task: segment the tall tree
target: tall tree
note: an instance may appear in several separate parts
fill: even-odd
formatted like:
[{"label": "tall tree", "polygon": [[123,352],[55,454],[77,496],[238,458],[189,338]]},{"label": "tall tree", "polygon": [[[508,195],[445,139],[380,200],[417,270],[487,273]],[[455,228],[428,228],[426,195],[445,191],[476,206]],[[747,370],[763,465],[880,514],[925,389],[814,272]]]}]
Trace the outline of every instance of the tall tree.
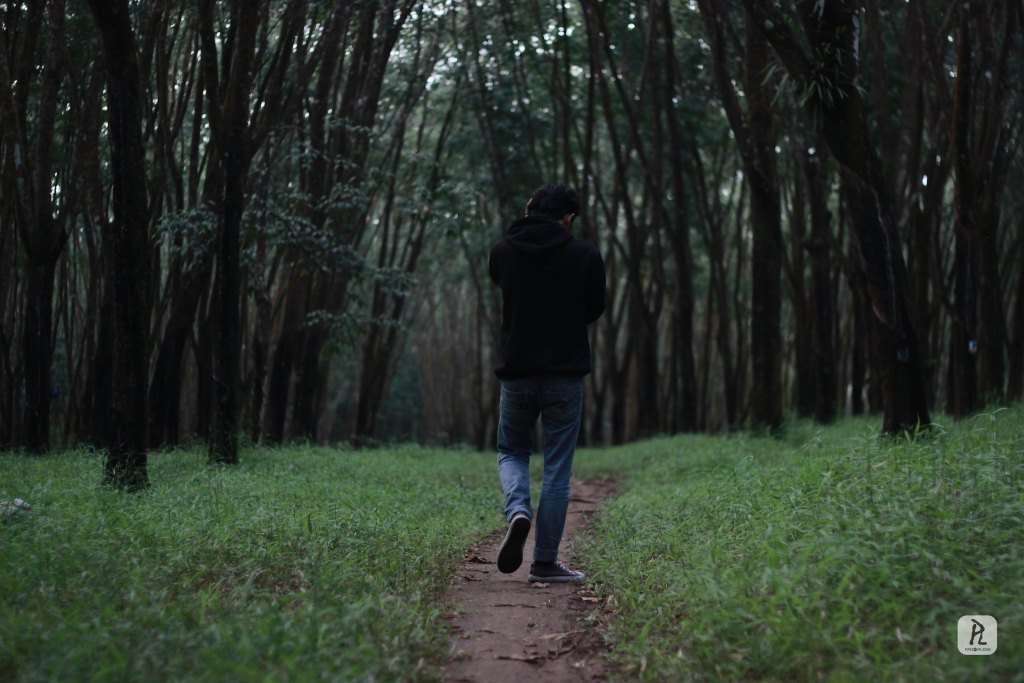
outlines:
[{"label": "tall tree", "polygon": [[[223,190],[217,246],[217,272],[215,302],[216,322],[214,377],[216,395],[214,431],[210,441],[210,457],[212,461],[228,464],[238,463],[238,442],[240,423],[240,353],[242,338],[240,326],[241,287],[240,282],[240,228],[245,206],[245,185],[253,152],[249,122],[253,67],[261,5],[245,2],[235,5],[235,15],[231,25],[230,51],[223,54],[223,64],[219,65],[213,22],[214,0],[204,0],[200,6],[200,24],[204,80],[214,142],[223,172]],[[223,89],[218,74],[218,66],[223,66],[226,77]]]},{"label": "tall tree", "polygon": [[[424,101],[422,118],[415,139],[416,149],[410,175],[418,176],[423,170],[416,160],[427,157],[428,177],[422,187],[422,205],[406,214],[395,211],[398,176],[398,164],[401,159],[408,118],[412,107],[421,96],[427,99],[421,79],[417,78],[415,83],[410,83],[406,94],[407,104],[397,118],[396,147],[393,153],[395,166],[390,175],[382,212],[378,249],[377,267],[382,276],[374,287],[370,311],[371,325],[362,349],[354,434],[357,439],[376,438],[377,420],[388,387],[393,379],[398,358],[401,324],[410,293],[407,287],[396,286],[395,280],[405,273],[411,277],[424,250],[426,233],[432,218],[427,208],[435,201],[444,177],[443,170],[448,139],[458,100],[452,100],[437,136],[432,157],[423,148],[428,106]],[[411,177],[405,180],[414,188],[416,181]]]},{"label": "tall tree", "polygon": [[[1005,349],[1007,336],[999,262],[1000,241],[999,222],[1001,199],[1010,155],[1009,128],[1003,116],[1009,91],[1007,84],[1009,60],[1016,32],[1020,1],[961,4],[959,11],[955,81],[951,127],[954,171],[955,249],[954,273],[955,295],[950,355],[949,411],[956,416],[966,416],[978,408],[983,400],[1001,398],[1006,374]],[[996,36],[995,26],[1001,27],[1002,37]]]},{"label": "tall tree", "polygon": [[[194,12],[183,14],[180,9],[175,23],[167,16],[159,23],[167,26],[154,40],[154,58],[157,82],[154,95],[159,105],[152,126],[161,142],[156,152],[174,183],[157,184],[151,203],[163,202],[164,208],[159,238],[167,253],[163,263],[163,290],[156,292],[154,358],[149,395],[151,447],[177,445],[180,437],[181,408],[186,353],[202,298],[210,280],[213,262],[212,240],[216,233],[217,199],[221,194],[221,167],[218,157],[204,140],[205,104],[197,21]],[[169,68],[185,82],[183,87],[169,87],[170,76],[159,75],[164,68]],[[183,139],[179,153],[175,143],[180,134]],[[168,30],[175,24],[180,32],[175,35]]]},{"label": "tall tree", "polygon": [[660,29],[664,59],[654,61],[660,65],[661,82],[657,86],[660,115],[664,116],[668,145],[677,152],[669,156],[671,192],[662,197],[672,196],[672,211],[667,222],[666,230],[676,267],[676,284],[673,331],[672,361],[677,370],[671,374],[671,382],[678,382],[678,390],[671,394],[678,396],[670,431],[696,431],[698,423],[697,381],[693,351],[694,329],[693,319],[695,304],[693,277],[693,261],[689,230],[689,210],[685,186],[686,164],[684,130],[675,104],[683,95],[681,71],[674,41],[675,28],[668,0],[662,0],[655,9],[652,18],[652,30]]},{"label": "tall tree", "polygon": [[121,489],[133,491],[147,488],[147,400],[151,298],[150,240],[142,125],[143,102],[137,50],[127,0],[88,0],[101,34],[107,83],[113,186],[113,219],[106,242],[112,250],[107,276],[113,288],[115,348],[112,434],[105,469],[105,482]]},{"label": "tall tree", "polygon": [[860,4],[851,0],[822,3],[812,0],[799,0],[795,6],[805,33],[803,41],[794,31],[791,24],[776,6],[766,0],[742,0],[752,21],[768,40],[800,88],[811,114],[839,165],[843,198],[850,212],[873,311],[873,368],[880,376],[884,414],[883,432],[898,433],[930,422],[922,378],[921,359],[907,301],[907,278],[902,246],[893,221],[890,191],[872,138],[858,81],[857,20]]},{"label": "tall tree", "polygon": [[[13,215],[25,254],[24,316],[21,339],[24,385],[24,395],[20,443],[28,452],[44,452],[50,445],[51,370],[54,344],[53,307],[55,276],[58,260],[67,242],[70,205],[57,200],[68,195],[54,189],[54,166],[55,138],[60,89],[66,67],[63,54],[65,13],[64,0],[28,3],[13,70],[9,61],[12,46],[8,45],[6,30],[0,38],[0,115],[4,152],[4,189],[13,199]],[[41,30],[42,34],[42,69],[36,67]],[[37,74],[41,75],[37,93],[30,97]],[[9,8],[9,15],[22,12],[22,8]],[[31,103],[35,116],[28,115]]]},{"label": "tall tree", "polygon": [[902,129],[894,156],[907,162],[896,173],[902,187],[902,208],[899,212],[907,224],[908,245],[909,293],[914,328],[918,332],[921,358],[926,359],[922,372],[928,403],[933,406],[939,379],[941,347],[946,341],[941,324],[947,287],[938,256],[943,250],[940,246],[945,230],[943,213],[952,165],[950,121],[953,109],[952,93],[948,83],[947,39],[955,12],[949,11],[939,26],[933,25],[933,10],[925,0],[912,0],[908,9],[902,44],[906,52],[901,61],[905,68],[902,115],[899,119]]},{"label": "tall tree", "polygon": [[[350,55],[340,55],[341,62],[325,62],[328,99],[317,102],[328,108],[318,123],[325,128],[312,131],[327,153],[311,163],[311,172],[304,178],[309,185],[314,227],[326,241],[353,255],[365,247],[369,217],[365,194],[374,125],[379,108],[388,64],[400,34],[415,5],[414,0],[388,0],[351,8],[347,5],[338,20],[345,26],[351,16],[356,23]],[[292,421],[293,434],[299,438],[317,439],[321,437],[319,427],[326,402],[331,359],[325,351],[330,341],[330,330],[324,325],[307,325],[301,337],[296,361]],[[292,318],[301,324],[307,312],[336,319],[347,313],[360,258],[339,258],[326,275],[310,284],[305,306]],[[272,377],[286,381],[290,374],[275,367]]]},{"label": "tall tree", "polygon": [[[724,429],[730,429],[738,425],[741,419],[742,388],[742,363],[735,360],[743,346],[743,325],[737,326],[735,350],[733,342],[733,318],[739,315],[729,294],[729,250],[726,229],[731,207],[740,215],[745,204],[744,193],[745,185],[737,188],[735,172],[730,186],[724,183],[727,172],[726,158],[734,156],[725,145],[717,145],[710,170],[706,166],[696,143],[691,141],[688,149],[691,159],[692,184],[701,220],[701,235],[710,270],[705,310],[707,319],[705,329],[708,343],[704,353],[703,374],[701,393],[706,404],[712,362],[710,344],[712,334],[721,367],[721,385],[724,402]],[[705,406],[701,420],[702,426],[709,430],[708,408]],[[722,197],[738,197],[734,207],[727,206]],[[737,252],[736,273],[741,270],[742,254]],[[716,177],[709,178],[709,172]]]},{"label": "tall tree", "polygon": [[[1024,398],[1024,272],[1019,272],[1017,278],[1017,285],[1015,294],[1011,327],[1012,332],[1010,342],[1006,399],[1010,401],[1019,401]],[[1021,254],[1024,249],[1024,220],[1020,220],[1018,227],[1017,246],[1017,253]],[[1018,258],[1018,262],[1024,259]]]},{"label": "tall tree", "polygon": [[770,90],[765,81],[770,63],[770,51],[766,40],[749,18],[746,23],[743,87],[747,106],[745,114],[739,100],[730,73],[721,3],[700,0],[699,4],[711,47],[713,70],[719,96],[736,139],[750,193],[750,224],[753,235],[751,284],[752,288],[751,346],[753,379],[750,400],[750,423],[756,428],[776,429],[782,422],[781,359],[781,292],[782,248],[781,209],[775,147],[775,133]]},{"label": "tall tree", "polygon": [[812,348],[815,382],[814,419],[820,423],[830,423],[835,419],[837,411],[837,375],[834,334],[835,322],[835,296],[832,275],[831,249],[833,243],[830,212],[828,208],[828,192],[822,155],[814,152],[804,144],[799,151],[801,171],[806,179],[808,188],[811,230],[810,236],[803,246],[810,252],[811,268],[811,305],[813,309]]}]

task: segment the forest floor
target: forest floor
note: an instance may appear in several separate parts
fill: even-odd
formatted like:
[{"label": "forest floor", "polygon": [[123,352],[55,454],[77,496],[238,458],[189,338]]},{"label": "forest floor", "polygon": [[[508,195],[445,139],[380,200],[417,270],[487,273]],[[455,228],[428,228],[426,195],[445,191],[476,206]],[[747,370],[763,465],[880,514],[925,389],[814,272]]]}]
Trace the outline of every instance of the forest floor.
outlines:
[{"label": "forest floor", "polygon": [[[443,679],[452,683],[500,683],[528,680],[538,683],[573,683],[605,680],[606,666],[604,641],[592,626],[600,601],[584,584],[532,583],[527,582],[534,536],[532,528],[525,545],[523,565],[511,575],[498,572],[495,562],[504,532],[488,538],[465,556],[449,598],[454,608],[449,614],[454,636],[448,660],[442,667]],[[602,503],[614,496],[618,483],[615,478],[574,482],[562,548],[567,563],[574,567],[572,548],[585,534],[589,522]]]}]

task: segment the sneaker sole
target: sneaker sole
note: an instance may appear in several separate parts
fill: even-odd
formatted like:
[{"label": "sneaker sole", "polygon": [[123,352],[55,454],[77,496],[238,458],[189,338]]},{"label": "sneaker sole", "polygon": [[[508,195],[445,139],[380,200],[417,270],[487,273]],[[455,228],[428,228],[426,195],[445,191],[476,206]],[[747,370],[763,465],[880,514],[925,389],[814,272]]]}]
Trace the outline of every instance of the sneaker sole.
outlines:
[{"label": "sneaker sole", "polygon": [[586,576],[584,575],[569,577],[565,576],[551,577],[544,577],[531,574],[527,577],[529,582],[548,583],[580,583],[586,581]]},{"label": "sneaker sole", "polygon": [[497,561],[497,566],[500,572],[508,574],[516,571],[522,565],[523,548],[531,526],[530,520],[524,516],[520,516],[513,519],[500,548]]}]

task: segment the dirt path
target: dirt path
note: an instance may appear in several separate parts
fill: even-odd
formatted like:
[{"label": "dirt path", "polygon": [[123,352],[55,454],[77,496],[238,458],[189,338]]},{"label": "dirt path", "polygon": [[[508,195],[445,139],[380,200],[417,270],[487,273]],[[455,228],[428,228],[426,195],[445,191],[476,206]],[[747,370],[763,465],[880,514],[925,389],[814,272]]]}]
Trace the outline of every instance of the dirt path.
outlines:
[{"label": "dirt path", "polygon": [[[533,530],[524,545],[524,564],[513,574],[501,574],[494,563],[503,534],[489,539],[468,554],[459,571],[451,596],[455,608],[450,616],[454,635],[449,661],[442,666],[442,677],[450,683],[507,683],[527,680],[533,683],[593,682],[606,680],[601,639],[588,626],[583,617],[597,606],[597,600],[584,586],[569,584],[531,584],[527,580],[533,547]],[[575,481],[560,556],[572,565],[572,540],[578,536],[600,504],[615,493],[615,480]]]}]

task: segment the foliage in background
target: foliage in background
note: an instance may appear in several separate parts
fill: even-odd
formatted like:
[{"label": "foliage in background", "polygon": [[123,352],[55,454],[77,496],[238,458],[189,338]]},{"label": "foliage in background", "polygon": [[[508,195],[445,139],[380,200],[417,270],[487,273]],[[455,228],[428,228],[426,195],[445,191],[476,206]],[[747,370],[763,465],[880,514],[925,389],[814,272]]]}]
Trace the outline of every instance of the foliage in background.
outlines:
[{"label": "foliage in background", "polygon": [[[712,41],[699,3],[681,0],[598,2],[594,0],[393,0],[365,3],[291,0],[260,4],[253,87],[246,97],[254,147],[244,180],[245,202],[238,247],[240,283],[239,405],[241,428],[252,442],[388,439],[399,412],[410,417],[401,430],[424,441],[490,447],[496,424],[499,299],[486,274],[487,252],[539,183],[560,179],[577,185],[585,202],[576,234],[599,245],[608,267],[610,309],[592,330],[596,371],[588,379],[585,437],[596,444],[685,431],[729,431],[749,424],[754,386],[755,263],[751,181],[712,73],[716,61],[735,77],[734,98],[750,113],[753,83],[771,90],[770,113],[757,124],[766,157],[777,160],[782,241],[780,394],[771,401],[800,416],[878,412],[882,374],[867,352],[871,311],[852,228],[853,206],[840,196],[841,170],[801,102],[815,78],[795,79],[774,50],[751,50],[752,11],[775,6],[751,0],[713,3],[722,40]],[[929,409],[952,405],[963,416],[993,397],[1019,398],[1024,388],[1024,285],[1020,197],[1000,189],[1021,170],[1021,11],[1013,0],[953,6],[943,0],[912,0],[894,5],[864,3],[851,46],[861,68],[849,93],[862,99],[867,125],[854,145],[877,149],[895,236],[906,260],[911,323],[918,336]],[[0,224],[0,448],[109,443],[112,287],[106,270],[113,181],[99,35],[80,3],[7,3],[0,8],[3,50]],[[196,7],[178,1],[129,4],[139,44],[154,289],[149,400],[154,448],[211,434],[215,332],[223,322],[214,305],[223,186]],[[214,2],[212,28],[224,83],[238,9]],[[815,3],[782,3],[780,27],[802,32]],[[30,162],[37,222],[24,211],[15,157]],[[818,49],[812,76],[833,80],[841,51]]]}]

